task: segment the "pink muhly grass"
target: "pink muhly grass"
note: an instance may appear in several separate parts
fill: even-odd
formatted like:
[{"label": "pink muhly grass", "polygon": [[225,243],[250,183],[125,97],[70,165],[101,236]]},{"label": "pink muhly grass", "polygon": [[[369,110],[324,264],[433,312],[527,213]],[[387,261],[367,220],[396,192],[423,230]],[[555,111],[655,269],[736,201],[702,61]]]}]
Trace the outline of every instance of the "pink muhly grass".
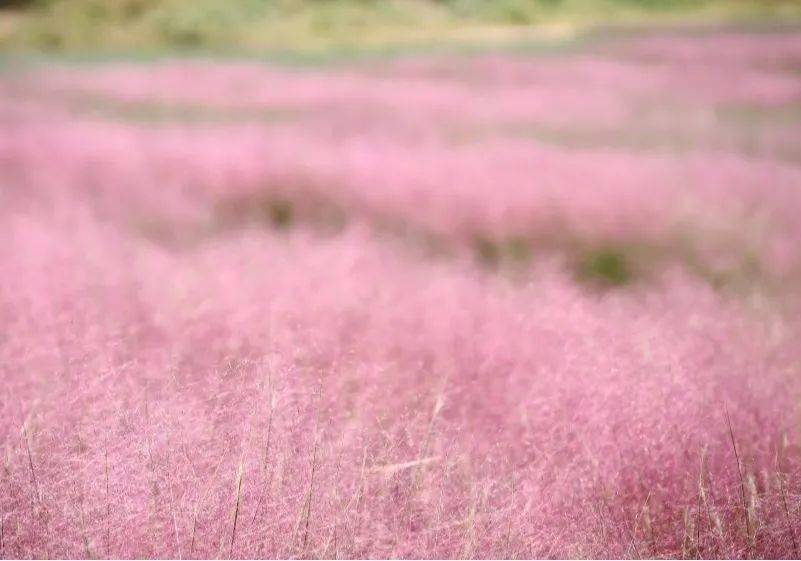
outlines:
[{"label": "pink muhly grass", "polygon": [[[0,93],[0,237],[10,242],[0,246],[0,435],[0,555],[7,557],[153,558],[392,557],[797,557],[801,508],[801,457],[798,446],[799,350],[798,295],[791,283],[801,262],[797,163],[710,150],[684,153],[568,147],[508,135],[502,123],[522,117],[564,126],[570,119],[547,119],[551,111],[576,109],[581,86],[601,96],[578,121],[616,123],[635,98],[649,97],[667,83],[670,95],[708,109],[729,101],[722,74],[693,78],[710,85],[695,97],[676,83],[675,68],[649,67],[647,57],[685,57],[699,69],[721,59],[746,83],[731,97],[768,106],[796,94],[784,76],[760,83],[766,52],[755,38],[724,35],[711,52],[684,38],[680,54],[648,41],[623,44],[616,61],[581,55],[556,61],[507,55],[398,61],[385,65],[297,72],[246,64],[205,63],[195,76],[185,63],[27,74],[24,81],[35,95],[23,100],[5,75]],[[297,104],[306,114],[278,122],[181,121],[128,123],[121,105],[96,113],[52,97],[53,88],[138,103],[230,105],[234,83],[243,89],[240,106]],[[578,255],[601,247],[642,273],[612,287],[594,284],[573,269]],[[717,282],[716,261],[734,260],[751,283]],[[720,44],[732,43],[748,55],[746,63],[728,59]],[[786,58],[796,57],[797,40],[776,40]],[[478,123],[491,125],[492,134],[458,137]],[[602,275],[610,260],[601,259],[586,274]],[[516,258],[514,268],[486,264]],[[485,81],[484,95],[466,86]],[[393,116],[374,109],[398,107]]]}]

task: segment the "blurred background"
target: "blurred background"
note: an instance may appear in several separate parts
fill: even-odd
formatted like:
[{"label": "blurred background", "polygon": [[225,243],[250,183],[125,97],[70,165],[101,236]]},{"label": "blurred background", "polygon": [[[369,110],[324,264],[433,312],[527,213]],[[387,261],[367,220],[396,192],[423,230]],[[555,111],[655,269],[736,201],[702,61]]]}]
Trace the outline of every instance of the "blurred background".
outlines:
[{"label": "blurred background", "polygon": [[244,52],[294,51],[317,52],[335,49],[381,49],[438,44],[494,44],[539,39],[569,39],[597,28],[758,23],[762,25],[797,21],[801,13],[801,2],[791,0],[190,0],[1,0],[0,5],[0,45],[4,50],[62,52],[138,52],[168,49]]}]

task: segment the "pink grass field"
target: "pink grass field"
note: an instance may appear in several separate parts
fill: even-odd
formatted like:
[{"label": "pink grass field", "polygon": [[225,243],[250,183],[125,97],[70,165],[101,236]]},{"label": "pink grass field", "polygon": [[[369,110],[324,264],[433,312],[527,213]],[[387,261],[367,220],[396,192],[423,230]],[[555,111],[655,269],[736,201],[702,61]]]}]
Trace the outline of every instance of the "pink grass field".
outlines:
[{"label": "pink grass field", "polygon": [[801,546],[801,35],[791,32],[667,34],[625,38],[568,51],[409,56],[302,67],[256,61],[181,59],[135,62],[5,64],[0,84],[0,558],[798,558]]}]

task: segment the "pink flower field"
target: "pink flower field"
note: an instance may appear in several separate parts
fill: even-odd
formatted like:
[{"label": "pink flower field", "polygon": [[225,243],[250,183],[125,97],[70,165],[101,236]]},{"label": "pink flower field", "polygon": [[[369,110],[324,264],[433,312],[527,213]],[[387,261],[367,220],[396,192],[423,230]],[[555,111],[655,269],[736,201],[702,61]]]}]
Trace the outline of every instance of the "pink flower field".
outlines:
[{"label": "pink flower field", "polygon": [[367,58],[304,66],[250,59],[165,58],[151,61],[5,61],[0,74],[0,481],[0,558],[798,558],[801,550],[801,34],[722,32],[637,35],[547,52],[528,50]]}]

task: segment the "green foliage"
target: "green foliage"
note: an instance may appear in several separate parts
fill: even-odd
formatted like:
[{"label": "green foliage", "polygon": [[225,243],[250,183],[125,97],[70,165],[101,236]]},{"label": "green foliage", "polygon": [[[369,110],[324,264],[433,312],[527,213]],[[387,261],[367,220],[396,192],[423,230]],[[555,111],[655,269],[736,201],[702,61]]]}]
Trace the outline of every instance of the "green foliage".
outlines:
[{"label": "green foliage", "polygon": [[263,2],[258,2],[253,0],[232,2],[224,0],[197,0],[190,2],[164,0],[143,15],[143,25],[155,30],[158,39],[167,44],[182,47],[193,47],[209,44],[229,43],[236,40],[238,30],[247,25],[251,19],[264,17],[267,5]]},{"label": "green foliage", "polygon": [[529,263],[532,257],[532,245],[530,240],[523,236],[511,236],[497,241],[486,236],[481,235],[474,238],[474,248],[475,254],[479,262],[486,266],[493,268],[503,265],[509,265],[513,266],[522,265]]},{"label": "green foliage", "polygon": [[629,257],[623,248],[610,246],[589,250],[585,250],[580,257],[577,269],[579,279],[590,283],[608,287],[620,286],[630,283],[634,277]]},{"label": "green foliage", "polygon": [[294,208],[290,201],[283,199],[270,199],[264,203],[264,212],[267,219],[274,228],[281,230],[289,228],[292,224],[294,220]]},{"label": "green foliage", "polygon": [[563,3],[563,0],[451,0],[448,4],[452,11],[459,16],[466,19],[472,19],[499,24],[526,25],[535,23],[555,14]]},{"label": "green foliage", "polygon": [[279,50],[324,51],[336,48],[398,46],[456,41],[481,41],[482,28],[492,27],[498,41],[498,29],[509,28],[508,41],[515,37],[514,29],[523,26],[555,24],[567,30],[579,30],[592,25],[619,22],[652,21],[654,17],[692,17],[700,15],[721,19],[773,14],[777,17],[801,16],[801,3],[796,0],[742,0],[735,2],[728,0],[0,0],[0,8],[11,7],[22,14],[18,22],[0,29],[0,47],[18,49],[84,51],[96,49],[133,52],[169,49],[213,49],[231,51],[256,51]]},{"label": "green foliage", "polygon": [[484,265],[493,267],[497,265],[500,259],[500,250],[497,243],[490,239],[484,236],[478,236],[474,242],[475,252],[478,259]]}]

